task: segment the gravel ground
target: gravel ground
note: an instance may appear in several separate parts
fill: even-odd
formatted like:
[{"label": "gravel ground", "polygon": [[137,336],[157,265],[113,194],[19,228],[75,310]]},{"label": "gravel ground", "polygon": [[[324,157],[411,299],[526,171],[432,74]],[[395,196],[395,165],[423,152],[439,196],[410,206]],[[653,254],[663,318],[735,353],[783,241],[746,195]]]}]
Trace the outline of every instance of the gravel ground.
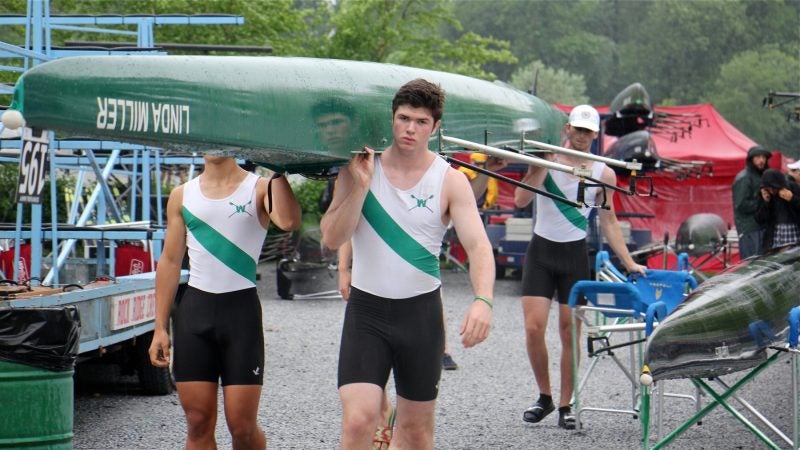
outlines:
[{"label": "gravel ground", "polygon": [[[539,424],[526,424],[521,420],[522,412],[538,394],[525,351],[517,279],[498,280],[495,291],[495,326],[488,340],[474,349],[463,349],[458,338],[458,327],[471,297],[468,277],[464,272],[443,272],[448,339],[459,370],[444,371],[437,408],[436,449],[642,449],[641,425],[629,415],[585,412],[582,431],[566,431],[558,428],[556,413]],[[267,363],[259,419],[267,434],[270,449],[337,449],[341,411],[336,388],[336,370],[340,330],[345,305],[338,299],[297,300],[289,301],[279,299],[276,292],[274,264],[261,265],[259,289],[264,311]],[[74,447],[78,449],[182,449],[186,430],[177,395],[147,396],[140,393],[132,377],[122,377],[114,384],[103,383],[79,370],[75,406]],[[789,358],[783,357],[740,391],[740,395],[791,437],[792,410],[791,369]],[[722,408],[715,408],[699,426],[692,426],[672,443],[671,448],[692,449],[747,449],[767,447]],[[611,359],[600,360],[582,399],[583,405],[623,408],[630,404],[629,385]],[[684,398],[665,401],[664,430],[671,430],[692,414],[694,406]],[[555,314],[551,314],[547,338],[551,352],[551,379],[558,381],[558,339]],[[232,444],[220,409],[217,438],[220,449],[230,449]],[[694,391],[687,379],[668,382],[668,391],[686,393]],[[791,448],[770,430],[766,434],[784,448]],[[732,385],[738,378],[732,375],[726,382]]]}]

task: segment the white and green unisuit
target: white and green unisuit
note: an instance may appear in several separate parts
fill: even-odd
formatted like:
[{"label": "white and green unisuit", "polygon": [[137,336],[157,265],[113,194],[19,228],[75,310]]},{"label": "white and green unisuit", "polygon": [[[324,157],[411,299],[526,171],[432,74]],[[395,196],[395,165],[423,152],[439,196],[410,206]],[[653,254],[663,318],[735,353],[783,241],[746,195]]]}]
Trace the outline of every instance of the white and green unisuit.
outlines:
[{"label": "white and green unisuit", "polygon": [[362,209],[362,214],[352,238],[353,252],[352,286],[374,295],[394,299],[407,298],[436,290],[441,284],[438,258],[446,226],[442,221],[441,198],[445,175],[450,166],[442,159],[437,157],[417,184],[408,190],[398,189],[390,184],[381,167],[380,156],[376,156],[374,173],[369,190]]},{"label": "white and green unisuit", "polygon": [[231,196],[221,199],[209,199],[202,194],[198,177],[186,183],[184,188],[182,214],[187,230],[187,244],[190,262],[189,285],[208,293],[224,293],[255,287],[257,263],[267,230],[260,223],[257,211],[256,186],[259,176],[249,173]]},{"label": "white and green unisuit", "polygon": [[[555,242],[573,242],[586,238],[588,225],[588,217],[592,210],[591,208],[583,207],[578,208],[544,196],[536,195],[536,210],[537,218],[534,229],[535,234]],[[554,170],[548,170],[542,187],[548,192],[569,199],[577,199],[579,185],[579,179],[573,175]],[[596,199],[600,192],[600,187],[591,187],[586,189],[585,196],[586,202],[591,205],[597,201]],[[591,162],[592,178],[596,179],[600,178],[606,166],[603,162]]]}]

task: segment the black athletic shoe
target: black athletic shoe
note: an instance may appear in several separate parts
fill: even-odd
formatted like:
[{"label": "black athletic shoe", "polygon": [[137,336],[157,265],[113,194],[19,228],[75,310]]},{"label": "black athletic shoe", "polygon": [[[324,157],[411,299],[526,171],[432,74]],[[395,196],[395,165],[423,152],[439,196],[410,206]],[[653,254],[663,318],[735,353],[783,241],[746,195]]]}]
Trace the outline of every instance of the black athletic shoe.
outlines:
[{"label": "black athletic shoe", "polygon": [[444,353],[443,358],[443,369],[446,370],[455,370],[459,369],[457,364],[449,353]]},{"label": "black athletic shoe", "polygon": [[552,401],[547,404],[540,399],[539,399],[530,407],[525,410],[523,414],[523,421],[530,423],[538,423],[545,417],[551,413],[555,410],[555,406]]},{"label": "black athletic shoe", "polygon": [[570,430],[576,429],[576,418],[572,411],[570,407],[559,407],[559,413],[558,426],[565,429]]}]

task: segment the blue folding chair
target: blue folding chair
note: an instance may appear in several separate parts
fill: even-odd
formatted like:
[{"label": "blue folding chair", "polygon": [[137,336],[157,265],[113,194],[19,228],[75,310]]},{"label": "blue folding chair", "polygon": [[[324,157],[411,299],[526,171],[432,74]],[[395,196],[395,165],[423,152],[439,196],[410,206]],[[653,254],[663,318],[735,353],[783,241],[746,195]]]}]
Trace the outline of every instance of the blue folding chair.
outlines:
[{"label": "blue folding chair", "polygon": [[645,334],[649,337],[657,320],[662,320],[679,306],[690,292],[696,288],[698,284],[695,278],[685,271],[673,271],[648,269],[646,278],[636,274],[632,274],[628,281],[635,285],[641,296],[647,304],[645,323],[646,325]]},{"label": "blue folding chair", "polygon": [[[576,376],[573,402],[576,410],[576,426],[581,427],[580,417],[583,411],[593,411],[630,414],[634,419],[638,417],[639,389],[639,374],[642,362],[643,343],[658,321],[662,320],[680,304],[688,292],[698,286],[696,281],[688,272],[657,270],[648,270],[646,277],[634,275],[626,277],[609,262],[607,251],[598,252],[596,260],[597,279],[606,281],[578,281],[570,291],[569,304],[573,313],[573,368],[576,375],[579,362],[577,322],[584,324],[587,335],[587,349],[590,360],[588,367],[580,378]],[[580,397],[597,363],[604,358],[610,358],[630,382],[630,408],[582,407]],[[628,347],[629,354],[627,363],[620,358],[616,350]],[[627,339],[620,343],[612,342],[612,336],[624,333]],[[577,305],[580,297],[586,298],[586,305]]]}]

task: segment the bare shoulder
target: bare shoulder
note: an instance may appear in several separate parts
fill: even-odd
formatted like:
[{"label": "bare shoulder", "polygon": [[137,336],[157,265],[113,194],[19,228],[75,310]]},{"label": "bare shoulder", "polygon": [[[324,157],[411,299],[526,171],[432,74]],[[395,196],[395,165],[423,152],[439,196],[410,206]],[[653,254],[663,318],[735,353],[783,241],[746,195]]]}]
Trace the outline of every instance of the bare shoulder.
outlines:
[{"label": "bare shoulder", "polygon": [[449,191],[453,190],[458,191],[465,189],[470,189],[470,183],[468,178],[464,174],[464,173],[454,168],[450,167],[447,171],[445,175],[445,188]]},{"label": "bare shoulder", "polygon": [[179,204],[182,203],[184,189],[185,183],[178,186],[171,190],[168,201],[171,204],[175,203]]},{"label": "bare shoulder", "polygon": [[266,199],[267,195],[268,187],[270,180],[264,177],[260,176],[256,182],[256,190],[255,194],[256,196],[256,206],[259,214],[267,214],[267,208],[265,204]]},{"label": "bare shoulder", "polygon": [[603,171],[601,175],[601,180],[607,183],[616,185],[616,175],[614,171],[610,167],[606,165],[603,169]]},{"label": "bare shoulder", "polygon": [[168,219],[167,221],[168,225],[175,222],[175,220],[181,216],[181,212],[183,205],[184,188],[185,184],[183,184],[171,190],[168,200],[166,211]]},{"label": "bare shoulder", "polygon": [[259,176],[257,181],[256,182],[256,190],[257,194],[262,194],[266,192],[267,186],[269,181],[266,177]]}]

